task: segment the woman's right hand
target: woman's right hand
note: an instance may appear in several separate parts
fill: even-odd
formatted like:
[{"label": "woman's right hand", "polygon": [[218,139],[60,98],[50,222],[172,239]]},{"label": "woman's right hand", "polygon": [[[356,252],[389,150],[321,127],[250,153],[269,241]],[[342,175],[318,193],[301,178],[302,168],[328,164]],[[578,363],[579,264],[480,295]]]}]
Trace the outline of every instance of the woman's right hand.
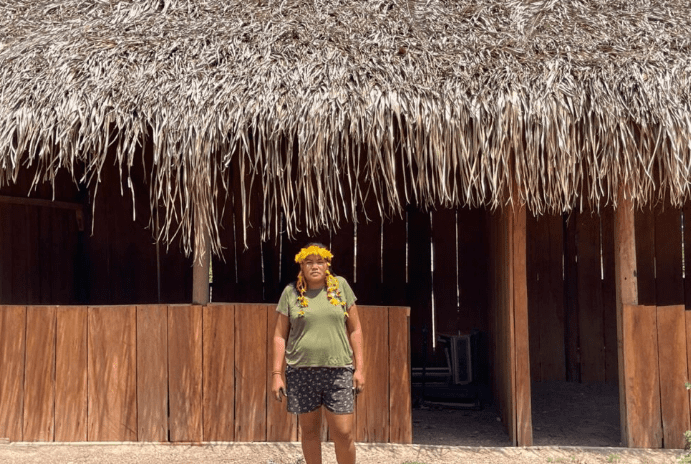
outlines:
[{"label": "woman's right hand", "polygon": [[283,375],[276,373],[272,375],[272,386],[271,390],[274,397],[278,402],[282,401],[281,395],[287,396],[286,393],[286,388],[285,383],[283,379]]}]

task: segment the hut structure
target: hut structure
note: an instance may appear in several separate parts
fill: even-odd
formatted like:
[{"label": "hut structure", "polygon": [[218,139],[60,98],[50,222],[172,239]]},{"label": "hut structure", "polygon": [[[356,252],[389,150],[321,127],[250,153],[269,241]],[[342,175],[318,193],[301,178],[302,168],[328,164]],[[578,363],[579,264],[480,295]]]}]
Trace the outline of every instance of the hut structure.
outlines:
[{"label": "hut structure", "polygon": [[[266,375],[260,368],[272,322],[270,307],[292,275],[291,255],[310,236],[335,249],[337,270],[352,282],[361,302],[378,307],[363,313],[369,328],[372,396],[358,404],[358,440],[410,442],[410,366],[445,362],[437,347],[437,334],[483,333],[478,376],[489,385],[513,444],[532,445],[531,380],[607,381],[619,385],[622,441],[632,447],[679,447],[690,424],[689,399],[684,388],[691,356],[690,278],[691,96],[691,19],[686,1],[313,0],[50,0],[0,2],[0,305],[0,436],[16,440],[294,440],[296,422],[266,402]],[[208,261],[213,254],[213,301],[229,304],[208,304]]]}]

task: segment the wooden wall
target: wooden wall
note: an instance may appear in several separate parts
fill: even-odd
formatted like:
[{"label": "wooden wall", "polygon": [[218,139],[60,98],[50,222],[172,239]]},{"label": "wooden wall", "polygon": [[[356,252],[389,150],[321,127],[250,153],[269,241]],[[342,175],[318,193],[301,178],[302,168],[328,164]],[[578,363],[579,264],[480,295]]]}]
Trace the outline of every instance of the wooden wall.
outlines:
[{"label": "wooden wall", "polygon": [[622,335],[624,348],[625,380],[625,391],[627,410],[626,416],[629,446],[641,448],[663,448],[683,449],[685,445],[684,433],[691,428],[691,412],[689,408],[689,395],[684,385],[688,380],[688,367],[691,362],[691,312],[685,311],[683,305],[667,306],[639,306],[623,305]]},{"label": "wooden wall", "polygon": [[[0,437],[16,441],[144,441],[167,442],[234,441],[297,441],[297,418],[286,413],[285,402],[278,403],[270,397],[271,341],[276,317],[275,305],[253,304],[213,304],[206,306],[172,305],[104,306],[0,306]],[[356,400],[356,440],[368,442],[412,443],[412,429],[408,327],[410,310],[403,307],[361,306],[365,352],[367,388]]]},{"label": "wooden wall", "polygon": [[[528,217],[528,280],[530,315],[531,378],[535,381],[554,380],[618,383],[616,304],[614,262],[613,208],[602,208],[601,213],[573,213],[567,217],[553,216]],[[684,278],[686,266],[691,264],[691,206],[687,205],[683,210],[662,204],[652,208],[638,209],[635,215],[637,268],[638,274],[639,302],[644,305],[684,305],[691,308],[691,278]],[[685,223],[682,235],[682,218]]]},{"label": "wooden wall", "polygon": [[523,446],[532,446],[532,428],[528,309],[528,298],[526,275],[526,211],[522,210],[498,212],[488,217],[489,246],[490,252],[488,256],[490,272],[488,286],[490,296],[489,313],[490,328],[491,384],[496,403],[499,407],[502,422],[508,430],[509,437],[514,445]]},{"label": "wooden wall", "polygon": [[0,188],[0,304],[75,304],[83,295],[82,280],[85,274],[80,252],[84,240],[83,221],[78,214],[80,207],[78,190],[64,171],[57,177],[55,191],[48,183],[39,184],[30,198],[45,200],[54,199],[60,206],[50,205],[46,202],[26,202],[27,194],[30,190],[33,173],[23,169],[16,184]]},{"label": "wooden wall", "polygon": [[[361,304],[403,305],[411,307],[411,323],[412,359],[415,366],[423,365],[423,344],[427,350],[427,364],[432,365],[446,365],[445,353],[432,348],[432,289],[434,289],[437,333],[469,333],[474,327],[487,334],[487,293],[484,288],[487,277],[485,210],[453,209],[425,212],[410,208],[404,216],[390,220],[344,224],[336,233],[324,233],[311,237],[303,232],[290,239],[284,234],[273,241],[260,243],[256,223],[248,230],[248,248],[244,249],[239,223],[233,224],[232,210],[224,220],[223,242],[228,245],[223,259],[215,258],[213,262],[213,301],[276,302],[285,286],[296,278],[297,272],[293,257],[305,243],[316,241],[329,245],[334,253],[333,271],[347,278]],[[430,240],[434,243],[434,277],[431,272],[432,254]],[[423,328],[427,329],[427,337],[423,337]]]},{"label": "wooden wall", "polygon": [[[121,195],[119,170],[108,163],[103,168],[97,193],[94,184],[89,187],[78,185],[62,170],[56,180],[55,190],[47,183],[40,183],[35,190],[30,190],[33,174],[30,170],[22,170],[16,184],[0,189],[0,304],[130,304],[159,302],[156,248],[149,225],[150,211],[148,200],[148,187],[141,167],[130,172],[136,193],[136,215],[131,196],[126,187]],[[170,249],[160,246],[160,303],[176,303],[191,301],[192,281],[192,263],[174,244]]]},{"label": "wooden wall", "polygon": [[[141,165],[132,169],[130,176],[136,192],[134,206],[131,194],[127,189],[127,179],[123,180],[123,195],[120,188],[120,174],[117,167],[105,165],[101,175],[101,183],[94,197],[93,188],[90,193],[90,202],[87,209],[87,229],[90,233],[93,219],[93,231],[90,235],[86,249],[86,260],[88,264],[88,304],[100,305],[117,304],[184,303],[192,301],[192,259],[184,256],[176,242],[168,248],[163,244],[159,245],[160,273],[160,301],[158,297],[157,252],[151,231],[148,187]],[[93,217],[91,217],[91,202],[95,202]]]}]

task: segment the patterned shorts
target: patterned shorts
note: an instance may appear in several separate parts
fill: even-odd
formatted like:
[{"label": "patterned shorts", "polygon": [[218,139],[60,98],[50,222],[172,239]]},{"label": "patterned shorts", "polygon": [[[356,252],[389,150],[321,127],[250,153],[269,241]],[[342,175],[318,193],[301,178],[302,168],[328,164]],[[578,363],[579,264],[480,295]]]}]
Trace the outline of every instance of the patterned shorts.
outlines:
[{"label": "patterned shorts", "polygon": [[323,405],[330,411],[336,414],[349,414],[353,412],[353,385],[352,380],[354,368],[350,367],[335,368],[325,367],[315,367],[293,368],[288,365],[285,372],[286,377],[288,401],[288,412],[298,414],[306,413],[316,410],[319,406]]}]

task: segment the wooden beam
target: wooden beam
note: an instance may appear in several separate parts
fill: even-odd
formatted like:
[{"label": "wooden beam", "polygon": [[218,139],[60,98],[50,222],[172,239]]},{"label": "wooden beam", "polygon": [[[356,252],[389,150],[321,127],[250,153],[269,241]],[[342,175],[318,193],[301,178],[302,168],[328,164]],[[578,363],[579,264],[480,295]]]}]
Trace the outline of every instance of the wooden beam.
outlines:
[{"label": "wooden beam", "polygon": [[76,219],[79,232],[84,231],[84,222],[83,205],[79,203],[75,203],[31,198],[7,196],[8,195],[0,195],[0,203],[17,205],[52,208],[61,209],[74,210],[76,214]]},{"label": "wooden beam", "polygon": [[83,210],[83,205],[79,203],[75,203],[40,199],[21,197],[16,197],[4,195],[0,195],[0,203],[30,206],[44,207],[75,210]]},{"label": "wooden beam", "polygon": [[515,397],[517,442],[517,446],[533,446],[532,422],[531,391],[530,356],[528,306],[527,259],[526,206],[522,206],[514,211],[512,218],[511,254],[513,298],[514,344],[512,348],[514,349]]},{"label": "wooden beam", "polygon": [[617,322],[619,389],[621,436],[623,445],[629,446],[626,395],[626,368],[624,352],[623,325],[623,305],[638,305],[638,289],[635,228],[635,217],[632,200],[622,198],[614,212],[615,271]]}]

